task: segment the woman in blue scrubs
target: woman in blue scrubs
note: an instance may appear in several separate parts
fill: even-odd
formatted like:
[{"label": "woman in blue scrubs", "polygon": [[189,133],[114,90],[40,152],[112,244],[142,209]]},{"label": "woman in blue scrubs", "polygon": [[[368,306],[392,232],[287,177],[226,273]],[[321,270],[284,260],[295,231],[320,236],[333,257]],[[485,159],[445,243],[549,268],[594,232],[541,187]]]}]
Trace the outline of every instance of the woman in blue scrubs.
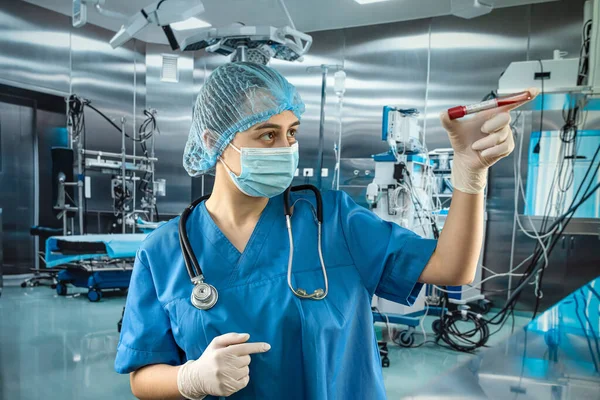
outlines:
[{"label": "woman in blue scrubs", "polygon": [[[511,152],[514,146],[509,124],[508,108],[481,113],[466,121],[450,121],[445,113],[441,118],[455,151],[453,178],[455,190],[450,211],[439,241],[424,239],[399,226],[382,220],[357,204],[344,192],[323,192],[323,256],[327,271],[329,291],[324,300],[299,299],[287,285],[289,247],[282,192],[291,184],[298,162],[298,130],[304,106],[295,88],[276,71],[265,66],[248,63],[230,63],[215,70],[200,91],[194,111],[192,127],[184,155],[184,167],[193,177],[215,169],[215,185],[210,198],[192,210],[187,222],[188,237],[207,281],[218,290],[218,301],[210,310],[199,310],[189,302],[193,285],[186,270],[179,242],[178,217],[151,233],[137,253],[115,365],[118,373],[130,373],[133,394],[140,399],[212,399],[230,396],[234,399],[385,399],[385,392],[371,311],[372,295],[408,305],[414,301],[424,282],[440,285],[462,285],[473,281],[482,242],[483,195],[488,167]],[[315,196],[292,194],[293,212],[291,220],[294,239],[292,285],[310,293],[325,286],[318,250],[317,227],[313,213]]]}]

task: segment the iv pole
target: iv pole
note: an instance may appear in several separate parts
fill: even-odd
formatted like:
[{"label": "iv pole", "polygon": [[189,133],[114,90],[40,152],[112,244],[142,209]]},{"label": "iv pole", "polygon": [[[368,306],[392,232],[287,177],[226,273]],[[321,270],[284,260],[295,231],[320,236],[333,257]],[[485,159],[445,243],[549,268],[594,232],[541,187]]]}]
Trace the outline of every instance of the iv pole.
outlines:
[{"label": "iv pole", "polygon": [[322,174],[323,162],[324,142],[325,120],[326,91],[327,87],[327,77],[330,70],[336,72],[344,68],[340,65],[329,65],[323,64],[316,67],[308,67],[306,72],[320,71],[322,75],[321,92],[320,126],[319,127],[319,144],[317,156],[317,167],[315,171],[316,179],[316,186],[320,191],[322,188]]}]

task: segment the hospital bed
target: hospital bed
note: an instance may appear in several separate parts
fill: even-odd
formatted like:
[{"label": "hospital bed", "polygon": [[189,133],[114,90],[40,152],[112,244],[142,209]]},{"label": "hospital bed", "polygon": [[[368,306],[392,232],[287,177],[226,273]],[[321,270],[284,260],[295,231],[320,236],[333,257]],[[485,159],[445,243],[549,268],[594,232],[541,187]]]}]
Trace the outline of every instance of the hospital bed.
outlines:
[{"label": "hospital bed", "polygon": [[56,289],[57,294],[63,296],[67,294],[69,284],[78,287],[88,288],[88,298],[92,303],[101,300],[103,290],[120,290],[124,291],[128,288],[136,252],[147,235],[148,234],[113,234],[62,236],[54,236],[47,239],[46,246],[45,262],[47,268],[58,268],[62,270],[58,273]]}]

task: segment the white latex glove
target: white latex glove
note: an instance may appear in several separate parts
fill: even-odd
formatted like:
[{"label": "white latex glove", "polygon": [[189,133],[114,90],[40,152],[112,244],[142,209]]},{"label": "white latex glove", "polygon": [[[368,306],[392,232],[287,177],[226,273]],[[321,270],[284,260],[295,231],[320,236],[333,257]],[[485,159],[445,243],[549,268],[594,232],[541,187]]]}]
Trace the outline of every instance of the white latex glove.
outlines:
[{"label": "white latex glove", "polygon": [[[452,181],[454,188],[462,192],[472,194],[482,193],[486,185],[488,168],[511,153],[515,146],[510,124],[511,120],[510,111],[526,103],[524,102],[502,107],[478,113],[464,119],[450,120],[447,112],[442,113],[440,117],[443,126],[448,133],[451,144],[454,151],[454,157],[452,169]],[[539,92],[537,88],[528,88],[533,100]]]},{"label": "white latex glove", "polygon": [[189,361],[180,367],[177,378],[178,389],[185,398],[193,400],[200,400],[208,395],[217,396],[229,396],[246,387],[249,382],[249,367],[251,360],[250,354],[263,353],[270,349],[270,345],[266,343],[246,343],[250,336],[246,334],[230,333],[215,338],[210,344],[199,359]]}]

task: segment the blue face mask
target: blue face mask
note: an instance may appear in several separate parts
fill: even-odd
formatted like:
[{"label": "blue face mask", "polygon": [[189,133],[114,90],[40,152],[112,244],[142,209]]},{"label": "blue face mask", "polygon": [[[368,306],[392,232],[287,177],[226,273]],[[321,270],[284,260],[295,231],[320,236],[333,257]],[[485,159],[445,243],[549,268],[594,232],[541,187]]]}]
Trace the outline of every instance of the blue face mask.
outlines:
[{"label": "blue face mask", "polygon": [[240,153],[241,174],[237,177],[221,159],[221,161],[227,170],[231,179],[241,192],[252,197],[265,197],[270,198],[278,195],[284,192],[291,184],[299,162],[298,144],[296,143],[289,147],[271,148],[243,148],[239,149],[232,144],[230,146]]}]

